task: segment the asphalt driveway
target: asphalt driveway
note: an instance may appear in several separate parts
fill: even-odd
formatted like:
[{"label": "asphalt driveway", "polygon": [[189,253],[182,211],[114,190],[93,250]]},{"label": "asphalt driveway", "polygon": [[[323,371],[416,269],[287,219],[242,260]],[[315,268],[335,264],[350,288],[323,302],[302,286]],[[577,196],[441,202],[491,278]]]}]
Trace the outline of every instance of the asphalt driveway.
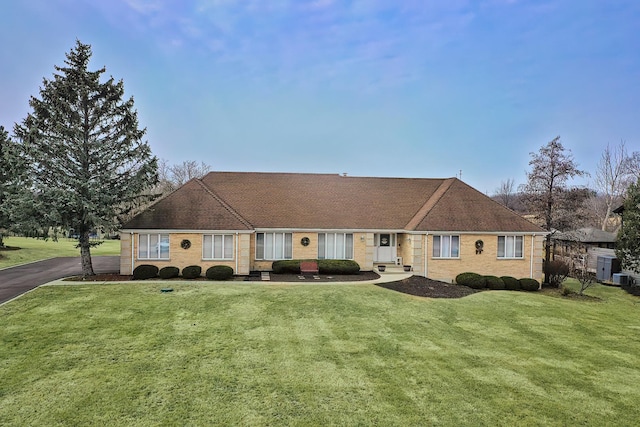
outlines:
[{"label": "asphalt driveway", "polygon": [[[28,291],[41,285],[60,278],[82,274],[81,262],[79,257],[60,257],[9,268],[0,271],[0,304],[16,297]],[[95,273],[110,273],[119,271],[119,256],[92,256],[92,262]]]}]

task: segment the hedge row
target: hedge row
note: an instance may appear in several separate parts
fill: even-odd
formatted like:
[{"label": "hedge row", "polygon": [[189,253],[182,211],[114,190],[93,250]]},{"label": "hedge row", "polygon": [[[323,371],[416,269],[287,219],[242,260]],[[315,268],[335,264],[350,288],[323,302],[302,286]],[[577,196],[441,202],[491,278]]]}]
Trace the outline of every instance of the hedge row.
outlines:
[{"label": "hedge row", "polygon": [[[136,267],[133,272],[133,280],[141,280],[150,279],[158,277],[162,279],[168,279],[175,278],[180,276],[180,269],[172,266],[163,268],[159,270],[156,266],[143,264]],[[205,276],[211,280],[227,280],[232,278],[234,273],[233,269],[230,267],[221,265],[211,267],[205,272]],[[199,266],[193,265],[182,268],[182,277],[185,279],[194,279],[200,277],[202,273],[202,268]]]},{"label": "hedge row", "polygon": [[272,270],[274,274],[300,274],[300,263],[303,261],[313,261],[318,263],[319,274],[329,274],[342,275],[356,274],[360,271],[360,267],[358,263],[352,260],[341,260],[323,259],[321,260],[284,260],[274,261],[272,264]]},{"label": "hedge row", "polygon": [[539,290],[540,284],[537,280],[529,278],[516,279],[516,278],[509,276],[498,277],[496,276],[484,276],[476,273],[466,272],[458,275],[455,280],[457,284],[467,286],[474,289],[508,290],[514,290],[535,291]]}]

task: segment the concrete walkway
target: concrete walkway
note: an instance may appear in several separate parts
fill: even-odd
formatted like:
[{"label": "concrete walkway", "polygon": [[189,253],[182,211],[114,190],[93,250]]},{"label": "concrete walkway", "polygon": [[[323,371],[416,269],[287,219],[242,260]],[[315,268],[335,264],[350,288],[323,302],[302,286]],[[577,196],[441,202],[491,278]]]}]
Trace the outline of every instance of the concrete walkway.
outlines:
[{"label": "concrete walkway", "polygon": [[358,285],[384,283],[403,280],[412,276],[412,273],[379,273],[380,277],[378,279],[358,281],[332,282],[315,281],[311,279],[298,281],[263,281],[259,279],[254,281],[224,281],[218,282],[212,281],[196,282],[189,280],[176,280],[166,281],[149,279],[137,282],[126,281],[120,282],[113,281],[103,282],[85,282],[81,281],[75,282],[65,281],[61,279],[46,283],[46,285],[81,285],[111,283],[123,283],[130,284],[134,283],[149,284],[155,284],[167,286],[181,285],[197,283],[201,284],[212,283],[236,284],[240,286],[247,285],[261,285],[265,286],[278,285],[304,286],[331,285],[343,285],[347,284],[354,285]]},{"label": "concrete walkway", "polygon": [[[0,304],[1,304],[19,296],[28,291],[46,283],[62,278],[82,274],[81,262],[79,257],[59,257],[0,270]],[[119,256],[92,256],[92,262],[95,273],[113,273],[119,271]]]}]

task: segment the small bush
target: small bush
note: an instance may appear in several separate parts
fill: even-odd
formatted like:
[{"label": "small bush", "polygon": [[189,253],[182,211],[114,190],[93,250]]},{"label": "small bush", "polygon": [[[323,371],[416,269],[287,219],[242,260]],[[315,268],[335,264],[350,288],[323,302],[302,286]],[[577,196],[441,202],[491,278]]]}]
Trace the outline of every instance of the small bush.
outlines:
[{"label": "small bush", "polygon": [[505,285],[505,289],[508,290],[520,290],[521,286],[519,280],[513,277],[509,276],[504,276],[500,278],[503,280],[503,281]]},{"label": "small bush", "polygon": [[272,270],[274,274],[300,274],[300,260],[280,260],[272,262]]},{"label": "small bush", "polygon": [[549,278],[549,286],[556,288],[559,288],[560,286],[570,273],[570,267],[569,263],[559,259],[555,259],[545,263],[543,268],[544,272]]},{"label": "small bush", "polygon": [[627,284],[625,285],[621,285],[621,288],[631,295],[640,296],[640,285],[635,284]]},{"label": "small bush", "polygon": [[536,280],[531,278],[523,278],[519,280],[521,285],[521,289],[527,291],[538,291],[540,287],[540,283]]},{"label": "small bush", "polygon": [[[352,260],[332,260],[325,259],[321,260],[310,260],[318,262],[319,274],[333,274],[337,275],[356,274],[360,271],[360,267],[358,263]],[[279,260],[272,263],[272,270],[274,274],[300,274],[300,264],[302,260]]]},{"label": "small bush", "polygon": [[200,277],[201,273],[202,270],[200,266],[199,266],[191,265],[193,266],[188,266],[184,268],[183,267],[182,274],[183,278],[188,279],[194,279],[198,277]]},{"label": "small bush", "polygon": [[575,294],[575,292],[566,286],[563,286],[561,289],[561,294],[564,296],[569,296],[573,294]]},{"label": "small bush", "polygon": [[469,287],[473,289],[482,289],[486,288],[487,285],[486,278],[483,276],[478,275],[478,277],[472,278],[467,285]]},{"label": "small bush", "polygon": [[482,289],[486,287],[486,278],[476,273],[469,272],[465,272],[458,275],[455,280],[457,284],[469,287],[473,289]]},{"label": "small bush", "polygon": [[470,272],[466,272],[464,273],[458,274],[455,279],[455,282],[460,285],[469,286],[469,283],[476,280],[481,277],[479,274]]},{"label": "small bush", "polygon": [[157,277],[159,271],[158,267],[151,265],[147,265],[143,264],[136,267],[133,272],[133,280],[143,280]]},{"label": "small bush", "polygon": [[492,290],[504,290],[506,287],[504,282],[500,277],[492,276],[484,276],[487,288],[488,288]]},{"label": "small bush", "polygon": [[358,263],[352,260],[328,260],[319,260],[318,263],[319,274],[332,274],[341,275],[356,274],[360,271],[360,267]]},{"label": "small bush", "polygon": [[164,267],[160,270],[158,274],[161,279],[169,279],[173,278],[178,277],[180,272],[179,268],[170,266],[168,267]]},{"label": "small bush", "polygon": [[207,279],[214,280],[227,280],[233,277],[233,268],[223,265],[216,265],[218,266],[213,266],[207,269],[205,275]]}]

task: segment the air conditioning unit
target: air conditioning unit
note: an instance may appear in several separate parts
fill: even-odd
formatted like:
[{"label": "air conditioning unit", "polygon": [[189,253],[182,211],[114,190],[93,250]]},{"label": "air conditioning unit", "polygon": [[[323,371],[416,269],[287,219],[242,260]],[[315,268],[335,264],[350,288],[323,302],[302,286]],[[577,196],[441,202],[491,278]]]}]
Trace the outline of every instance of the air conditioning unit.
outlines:
[{"label": "air conditioning unit", "polygon": [[613,273],[613,283],[617,285],[627,285],[629,282],[629,276],[626,274],[619,273],[615,273],[614,275]]}]

